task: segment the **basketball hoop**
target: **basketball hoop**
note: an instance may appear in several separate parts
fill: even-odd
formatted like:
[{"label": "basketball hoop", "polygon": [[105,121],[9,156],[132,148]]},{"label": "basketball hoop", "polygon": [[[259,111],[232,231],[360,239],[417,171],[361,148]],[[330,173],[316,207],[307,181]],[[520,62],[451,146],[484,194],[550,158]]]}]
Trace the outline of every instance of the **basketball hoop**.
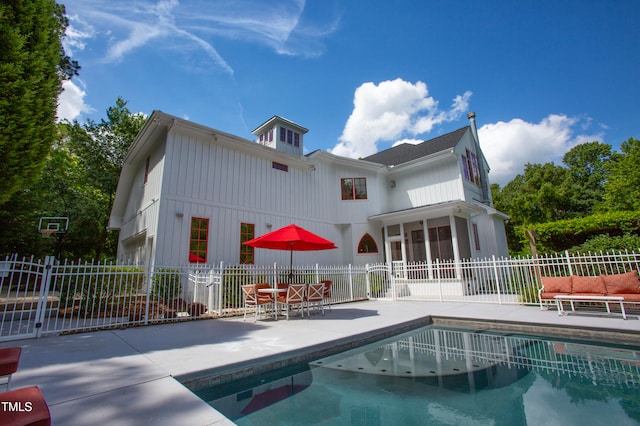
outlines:
[{"label": "basketball hoop", "polygon": [[40,229],[40,234],[41,232],[42,236],[47,237],[52,235],[57,232],[53,229]]},{"label": "basketball hoop", "polygon": [[40,233],[44,236],[50,236],[54,234],[62,234],[67,232],[69,224],[69,220],[68,217],[41,217],[38,225],[38,229]]}]

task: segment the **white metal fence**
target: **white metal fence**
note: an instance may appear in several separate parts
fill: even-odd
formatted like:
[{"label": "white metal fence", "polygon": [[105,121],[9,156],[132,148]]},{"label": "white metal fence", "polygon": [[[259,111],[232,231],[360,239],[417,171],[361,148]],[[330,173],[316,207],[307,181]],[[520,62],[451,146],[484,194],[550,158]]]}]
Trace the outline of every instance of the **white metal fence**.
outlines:
[{"label": "white metal fence", "polygon": [[384,297],[399,300],[411,299],[416,300],[455,301],[507,304],[539,304],[538,291],[542,287],[541,276],[563,276],[576,275],[589,276],[627,272],[640,269],[640,251],[626,251],[621,252],[574,254],[567,252],[536,257],[507,257],[463,260],[459,262],[451,261],[422,262],[410,263],[395,262],[390,265],[375,265],[376,270],[387,270],[390,282],[380,292]]},{"label": "white metal fence", "polygon": [[291,276],[289,268],[276,264],[269,266],[241,265],[195,265],[172,267],[146,267],[89,262],[57,262],[52,256],[42,260],[31,258],[18,258],[14,256],[0,261],[0,341],[36,337],[46,334],[186,320],[203,317],[236,315],[242,312],[244,304],[241,288],[243,284],[263,282],[273,284],[290,280],[308,283],[332,280],[331,297],[326,303],[339,303],[368,299],[366,266],[326,266],[296,267]]},{"label": "white metal fence", "polygon": [[618,252],[594,254],[563,254],[534,258],[497,258],[468,260],[457,262],[375,264],[363,266],[344,265],[336,266],[295,266],[292,273],[287,265],[224,265],[153,266],[147,267],[89,262],[57,262],[52,256],[43,259],[8,257],[0,261],[0,341],[41,336],[47,333],[57,333],[193,319],[205,316],[220,316],[237,315],[243,308],[241,285],[262,282],[273,284],[287,281],[308,283],[330,280],[332,284],[330,303],[341,303],[368,299],[454,301],[489,303],[537,304],[541,276],[590,275],[638,270],[640,266],[640,252]]}]

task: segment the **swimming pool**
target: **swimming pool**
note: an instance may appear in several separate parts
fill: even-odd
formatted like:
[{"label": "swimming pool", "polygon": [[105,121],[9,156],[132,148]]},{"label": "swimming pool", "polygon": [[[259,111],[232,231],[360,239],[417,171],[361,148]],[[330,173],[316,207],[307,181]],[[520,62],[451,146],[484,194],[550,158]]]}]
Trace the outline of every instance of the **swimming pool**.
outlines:
[{"label": "swimming pool", "polygon": [[233,382],[194,391],[204,400],[239,425],[300,425],[317,424],[360,425],[417,424],[450,425],[605,424],[628,425],[640,423],[640,348],[634,348],[528,336],[503,332],[474,331],[432,325],[411,331],[348,351]]}]

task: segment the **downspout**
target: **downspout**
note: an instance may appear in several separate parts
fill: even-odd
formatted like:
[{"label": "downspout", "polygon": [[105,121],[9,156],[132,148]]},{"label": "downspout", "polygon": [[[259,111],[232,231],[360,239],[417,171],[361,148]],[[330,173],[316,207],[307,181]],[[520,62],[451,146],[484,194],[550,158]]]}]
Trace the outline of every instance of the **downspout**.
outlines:
[{"label": "downspout", "polygon": [[484,156],[481,152],[477,130],[475,118],[475,112],[469,112],[467,116],[470,122],[470,126],[474,141],[475,148],[478,160],[478,167],[481,178],[481,183],[480,181],[482,196],[482,203],[487,205],[491,205],[490,200],[489,194],[488,179],[488,175],[485,170]]}]

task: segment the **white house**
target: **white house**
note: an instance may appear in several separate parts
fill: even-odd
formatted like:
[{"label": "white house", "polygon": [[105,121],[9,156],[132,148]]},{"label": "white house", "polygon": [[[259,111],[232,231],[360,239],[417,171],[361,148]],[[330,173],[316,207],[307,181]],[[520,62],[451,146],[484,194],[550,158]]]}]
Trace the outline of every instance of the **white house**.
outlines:
[{"label": "white house", "polygon": [[438,259],[461,259],[508,254],[504,224],[507,217],[493,208],[488,183],[488,166],[479,148],[474,113],[469,113],[470,125],[417,145],[403,144],[362,159],[349,159],[319,150],[303,155],[303,140],[307,129],[276,115],[252,131],[257,140],[251,141],[160,112],[154,111],[136,138],[125,159],[110,219],[110,229],[119,230],[118,260],[143,264],[174,265],[198,262],[234,264],[243,263],[267,264],[288,262],[288,253],[248,247],[240,243],[291,223],[301,226],[334,242],[339,248],[334,250],[296,253],[294,262],[301,264],[362,264],[386,261],[434,261]]}]

